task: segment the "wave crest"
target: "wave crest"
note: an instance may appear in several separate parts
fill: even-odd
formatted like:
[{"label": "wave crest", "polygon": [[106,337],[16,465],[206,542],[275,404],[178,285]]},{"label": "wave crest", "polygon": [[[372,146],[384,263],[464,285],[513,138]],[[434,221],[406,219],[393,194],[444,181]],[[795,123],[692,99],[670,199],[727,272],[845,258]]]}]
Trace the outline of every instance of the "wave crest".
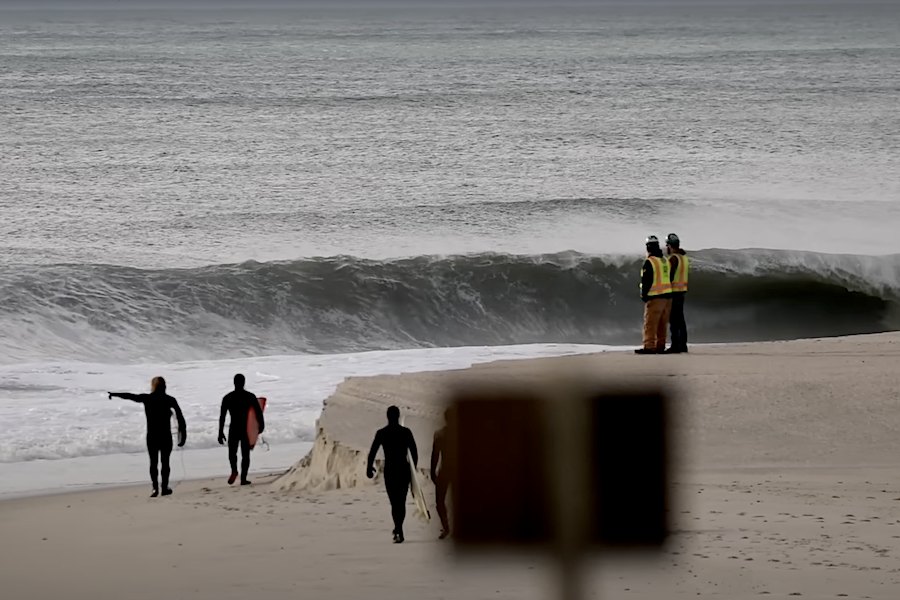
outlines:
[{"label": "wave crest", "polygon": [[[0,291],[4,298],[0,318],[6,336],[0,354],[6,360],[61,358],[87,360],[180,360],[288,353],[325,353],[440,346],[517,344],[546,342],[632,344],[640,339],[641,305],[637,292],[640,257],[562,253],[539,255],[480,254],[444,257],[427,256],[381,261],[344,256],[263,263],[251,262],[186,269],[145,270],[111,265],[63,265],[24,267],[0,273]],[[900,255],[879,257],[768,250],[711,250],[695,252],[687,312],[691,342],[740,341],[868,333],[900,327]]]}]

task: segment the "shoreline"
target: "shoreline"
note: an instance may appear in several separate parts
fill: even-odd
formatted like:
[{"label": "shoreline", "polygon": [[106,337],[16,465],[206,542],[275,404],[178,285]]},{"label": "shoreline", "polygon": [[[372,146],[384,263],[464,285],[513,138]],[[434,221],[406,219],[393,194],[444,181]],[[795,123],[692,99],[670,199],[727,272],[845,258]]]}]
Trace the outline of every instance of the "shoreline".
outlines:
[{"label": "shoreline", "polygon": [[[438,521],[423,522],[408,502],[404,544],[390,543],[391,514],[382,483],[358,477],[374,430],[383,425],[386,405],[399,404],[418,441],[421,467],[427,465],[430,437],[448,384],[502,380],[526,384],[548,376],[591,374],[602,381],[644,377],[649,381],[678,382],[680,408],[677,434],[684,447],[672,476],[671,536],[662,550],[630,560],[610,554],[590,558],[588,586],[601,597],[754,600],[759,595],[893,599],[900,584],[900,434],[900,412],[896,411],[900,333],[697,349],[687,356],[644,357],[622,352],[494,362],[459,370],[349,378],[325,401],[312,450],[284,475],[251,473],[252,486],[228,486],[223,478],[190,479],[179,484],[172,496],[150,499],[147,484],[0,500],[0,534],[10,549],[1,565],[5,592],[12,598],[120,598],[123,593],[140,600],[168,595],[203,600],[239,600],[251,592],[276,598],[307,597],[325,600],[366,597],[370,600],[394,600],[399,595],[428,600],[472,599],[543,600],[555,593],[554,569],[543,556],[470,560],[454,555],[452,541],[438,541]],[[425,497],[434,507],[434,487],[424,480]]]},{"label": "shoreline", "polygon": [[[316,436],[313,442],[293,442],[274,446],[277,464],[272,465],[265,452],[252,454],[252,463],[264,462],[262,473],[270,474],[281,472],[285,475],[297,470],[303,461],[312,462],[324,450],[316,447],[326,438],[331,440],[330,430],[333,420],[329,414],[329,404],[344,404],[345,397],[371,403],[358,388],[371,382],[382,393],[396,383],[402,390],[408,378],[436,379],[450,382],[471,380],[471,374],[495,371],[503,377],[516,373],[516,365],[533,363],[562,365],[576,361],[591,362],[601,357],[631,357],[630,348],[616,347],[596,352],[527,358],[488,360],[464,368],[382,375],[347,377],[323,403],[316,424]],[[9,481],[11,471],[30,471],[39,465],[51,473],[43,475],[43,481],[53,481],[60,472],[67,473],[73,464],[86,463],[92,468],[105,461],[125,461],[114,469],[118,479],[99,481],[70,480],[62,485],[24,486],[0,491],[0,502],[11,499],[81,492],[142,485],[147,459],[143,451],[120,454],[76,457],[61,459],[0,463],[0,480]],[[781,355],[793,345],[865,342],[881,338],[900,343],[900,332],[762,342],[692,344],[693,352],[687,356],[635,357],[637,361],[659,360],[666,376],[674,375],[666,361],[692,360],[700,356],[759,354],[763,348]],[[197,467],[191,464],[192,475],[183,477],[178,448],[172,453],[172,477],[180,483],[211,478],[225,462],[223,447],[188,449],[183,454],[192,457],[206,455]],[[423,447],[429,443],[432,428],[427,425],[428,415],[413,415],[410,427],[414,429],[423,456]],[[792,462],[759,462],[755,467],[737,462],[732,465],[750,468],[821,468],[819,463],[808,460]],[[876,468],[894,464],[891,460],[854,462],[857,467]],[[367,450],[367,444],[355,439],[350,450],[352,455]],[[345,441],[337,431],[337,447],[344,447]],[[365,477],[345,475],[345,481],[356,481]],[[425,384],[430,393],[435,393],[434,382]],[[842,461],[822,468],[847,466]],[[573,371],[576,376],[584,376],[577,366]],[[328,451],[334,451],[332,443],[327,441]],[[399,400],[409,399],[401,393]]]},{"label": "shoreline", "polygon": [[[12,499],[117,488],[151,486],[147,472],[149,462],[146,452],[131,453],[12,463],[0,463],[0,481],[4,482],[0,497],[0,502]],[[223,447],[172,451],[170,483],[177,485],[188,482],[228,476],[227,450]],[[254,451],[251,455],[251,474],[258,473],[268,474],[287,471],[296,460],[298,455],[304,455],[312,446],[312,442],[296,442],[287,444],[277,444],[269,451]]]}]

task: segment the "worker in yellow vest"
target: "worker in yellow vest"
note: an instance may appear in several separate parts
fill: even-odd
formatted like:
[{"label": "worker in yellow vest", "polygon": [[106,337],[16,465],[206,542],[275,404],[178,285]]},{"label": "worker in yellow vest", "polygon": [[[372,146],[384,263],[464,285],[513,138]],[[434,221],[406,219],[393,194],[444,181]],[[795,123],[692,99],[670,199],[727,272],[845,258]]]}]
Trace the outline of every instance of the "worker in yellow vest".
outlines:
[{"label": "worker in yellow vest", "polygon": [[686,324],[684,316],[684,307],[685,297],[688,290],[688,279],[690,262],[685,252],[680,246],[680,239],[676,234],[672,233],[667,235],[666,244],[672,282],[672,305],[670,318],[671,336],[671,344],[665,353],[688,353]]},{"label": "worker in yellow vest", "polygon": [[669,316],[672,302],[672,287],[669,263],[663,255],[658,238],[650,235],[646,240],[647,257],[642,266],[640,286],[641,298],[644,303],[643,347],[635,350],[635,354],[662,354],[665,350]]}]

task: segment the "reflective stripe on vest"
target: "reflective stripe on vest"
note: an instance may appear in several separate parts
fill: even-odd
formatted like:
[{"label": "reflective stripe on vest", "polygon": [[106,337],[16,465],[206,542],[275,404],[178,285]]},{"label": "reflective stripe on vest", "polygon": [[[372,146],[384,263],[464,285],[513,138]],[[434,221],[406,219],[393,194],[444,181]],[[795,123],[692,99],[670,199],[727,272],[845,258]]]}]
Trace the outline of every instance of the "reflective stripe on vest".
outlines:
[{"label": "reflective stripe on vest", "polygon": [[647,295],[651,297],[672,293],[672,286],[670,280],[670,273],[668,261],[659,257],[654,256],[650,256],[646,259],[650,262],[653,272],[653,283]]},{"label": "reflective stripe on vest", "polygon": [[676,255],[678,259],[678,265],[675,271],[672,283],[672,292],[688,292],[689,260],[687,256],[679,254],[680,255]]}]

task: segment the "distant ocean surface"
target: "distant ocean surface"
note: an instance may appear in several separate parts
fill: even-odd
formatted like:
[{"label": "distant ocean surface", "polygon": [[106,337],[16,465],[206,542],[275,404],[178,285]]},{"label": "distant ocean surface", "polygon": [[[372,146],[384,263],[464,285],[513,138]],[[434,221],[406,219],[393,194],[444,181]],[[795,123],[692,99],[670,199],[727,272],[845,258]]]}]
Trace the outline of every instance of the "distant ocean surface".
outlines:
[{"label": "distant ocean surface", "polygon": [[142,451],[143,417],[138,406],[108,403],[103,392],[111,387],[143,392],[152,376],[163,373],[188,412],[192,448],[213,448],[218,403],[234,371],[246,371],[249,388],[271,398],[271,443],[309,442],[322,401],[344,375],[456,367],[497,357],[523,357],[614,348],[639,342],[638,272],[644,237],[676,231],[695,260],[687,314],[692,342],[722,342],[849,334],[900,328],[900,168],[900,3],[599,4],[583,7],[379,5],[253,9],[215,8],[0,9],[0,428],[0,473],[14,463]]}]

